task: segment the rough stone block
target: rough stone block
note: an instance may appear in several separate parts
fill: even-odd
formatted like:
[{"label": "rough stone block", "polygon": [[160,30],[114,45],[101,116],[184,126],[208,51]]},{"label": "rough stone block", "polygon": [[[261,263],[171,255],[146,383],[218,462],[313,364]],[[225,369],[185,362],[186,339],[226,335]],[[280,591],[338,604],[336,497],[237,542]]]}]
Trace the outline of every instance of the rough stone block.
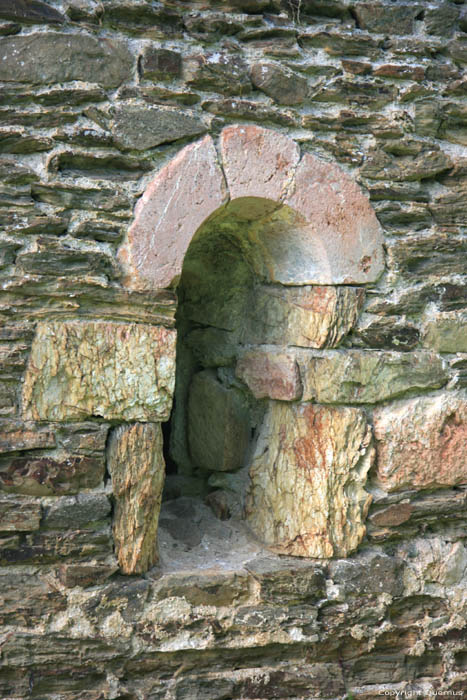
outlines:
[{"label": "rough stone block", "polygon": [[214,372],[209,369],[194,375],[190,388],[188,403],[188,438],[190,453],[195,465],[204,469],[215,471],[233,471],[243,466],[250,435],[250,423],[247,409],[236,391],[226,387],[218,381]]},{"label": "rough stone block", "polygon": [[182,67],[181,54],[171,50],[149,46],[144,50],[140,64],[141,74],[144,79],[169,80],[175,79],[180,76]]},{"label": "rough stone block", "polygon": [[25,456],[17,456],[0,464],[0,483],[1,489],[8,493],[15,493],[34,496],[57,496],[76,493],[83,489],[89,489],[97,487],[103,483],[105,471],[105,461],[103,456],[71,455],[64,452],[59,452],[37,457],[31,455]]},{"label": "rough stone block", "polygon": [[268,286],[264,285],[255,289],[254,303],[247,310],[249,323],[249,327],[245,334],[244,341],[251,343],[268,344],[281,344],[285,342],[289,345],[314,348],[335,347],[354,325],[364,299],[364,290],[360,288],[324,286],[308,286],[298,287]]},{"label": "rough stone block", "polygon": [[277,64],[263,62],[253,64],[251,71],[251,78],[254,86],[269,96],[278,104],[291,105],[299,104],[303,103],[308,94],[308,82],[304,77],[296,73]]},{"label": "rough stone block", "polygon": [[84,34],[69,34],[52,32],[40,33],[2,38],[0,42],[0,80],[30,83],[59,83],[76,80],[86,81],[91,80],[106,87],[116,87],[130,77],[133,60],[127,47],[123,42]]},{"label": "rough stone block", "polygon": [[382,488],[388,491],[395,491],[407,489],[423,489],[450,486],[467,483],[467,460],[466,456],[467,434],[467,399],[463,393],[454,394],[442,393],[436,396],[416,398],[378,409],[374,415],[374,423],[378,457],[377,479]]},{"label": "rough stone block", "polygon": [[57,10],[49,5],[39,0],[0,0],[0,17],[3,19],[28,23],[49,23],[51,24],[62,23],[66,21],[66,17]]},{"label": "rough stone block", "polygon": [[242,95],[251,91],[251,83],[248,77],[247,65],[242,57],[216,51],[212,53],[191,55],[184,60],[183,73],[186,84],[192,87],[217,92],[228,95]]},{"label": "rough stone block", "polygon": [[150,424],[136,424],[129,426],[119,426],[111,436],[108,449],[108,468],[111,475],[115,505],[113,523],[113,532],[117,557],[122,572],[128,574],[144,573],[158,561],[157,540],[158,523],[165,472],[165,465],[162,450],[162,431],[160,425]]},{"label": "rough stone block", "polygon": [[124,149],[146,150],[161,144],[177,140],[189,136],[197,135],[206,131],[205,125],[197,116],[167,107],[151,106],[142,107],[129,103],[115,108],[111,128],[115,143]]},{"label": "rough stone block", "polygon": [[272,403],[262,426],[250,472],[251,481],[246,498],[246,518],[256,534],[276,551],[282,554],[323,558],[335,556],[346,556],[358,546],[366,532],[364,523],[371,497],[364,489],[367,473],[373,461],[374,450],[371,446],[371,430],[362,411],[354,408],[331,408],[309,404],[292,404]]},{"label": "rough stone block", "polygon": [[0,497],[0,532],[13,531],[33,531],[39,529],[41,517],[41,506],[39,501],[35,501],[7,496]]},{"label": "rough stone block", "polygon": [[161,169],[136,206],[134,223],[129,231],[126,244],[120,249],[119,257],[126,271],[125,281],[128,286],[138,288],[167,287],[177,282],[181,273],[184,256],[194,232],[210,214],[227,201],[226,187],[212,139],[207,135],[203,140],[185,147],[168,165]]},{"label": "rough stone block", "polygon": [[358,350],[309,352],[303,350],[297,352],[303,386],[303,400],[315,400],[322,403],[375,403],[399,396],[408,391],[442,387],[448,381],[448,372],[442,360],[437,354],[426,351],[407,352]]},{"label": "rough stone block", "polygon": [[424,328],[424,335],[423,344],[427,347],[432,348],[440,352],[454,353],[461,352],[467,352],[467,312],[454,311],[456,312],[450,312],[438,313],[426,321]]},{"label": "rough stone block", "polygon": [[299,369],[293,353],[279,352],[274,349],[261,348],[243,352],[237,362],[236,369],[236,376],[244,382],[257,399],[267,398],[286,401],[292,401],[300,398],[302,393]]},{"label": "rough stone block", "polygon": [[56,440],[54,432],[47,426],[39,426],[29,422],[25,423],[15,420],[4,420],[0,422],[0,454],[30,449],[40,449],[54,447],[56,446]]},{"label": "rough stone block", "polygon": [[175,362],[175,331],[163,328],[144,325],[106,322],[74,322],[39,322],[33,343],[23,388],[23,415],[39,420],[69,421],[95,416],[108,419],[154,421],[167,419],[170,413],[174,386]]},{"label": "rough stone block", "polygon": [[44,515],[42,525],[43,528],[57,530],[82,528],[99,521],[104,520],[109,516],[111,509],[111,505],[109,499],[105,493],[82,493],[76,496],[57,498],[51,503],[44,504]]}]

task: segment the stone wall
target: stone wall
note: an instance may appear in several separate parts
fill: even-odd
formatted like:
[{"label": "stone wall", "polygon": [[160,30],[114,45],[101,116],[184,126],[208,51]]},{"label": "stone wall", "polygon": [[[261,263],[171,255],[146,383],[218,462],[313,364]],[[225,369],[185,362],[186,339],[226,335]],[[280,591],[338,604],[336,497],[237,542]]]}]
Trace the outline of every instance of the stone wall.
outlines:
[{"label": "stone wall", "polygon": [[[376,698],[387,692],[442,693],[467,691],[466,523],[467,339],[465,200],[467,191],[466,110],[467,10],[462,1],[242,0],[148,2],[117,0],[0,0],[0,169],[2,176],[0,255],[0,697],[57,700],[142,699]],[[165,460],[170,468],[163,493]]]}]

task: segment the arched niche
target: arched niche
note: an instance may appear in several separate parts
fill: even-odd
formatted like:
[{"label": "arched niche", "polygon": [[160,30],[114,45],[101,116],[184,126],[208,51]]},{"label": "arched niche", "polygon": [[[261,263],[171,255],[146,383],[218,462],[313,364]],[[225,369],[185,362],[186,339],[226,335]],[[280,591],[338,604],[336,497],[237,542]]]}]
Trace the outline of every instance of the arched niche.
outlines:
[{"label": "arched niche", "polygon": [[[270,266],[272,280],[284,284],[364,284],[375,281],[382,272],[384,264],[381,228],[367,198],[352,179],[336,165],[320,160],[307,152],[300,158],[300,149],[294,141],[279,132],[254,126],[229,126],[220,135],[219,156],[210,135],[186,147],[158,173],[137,204],[134,222],[118,255],[125,273],[125,285],[135,289],[149,289],[173,287],[178,283],[186,251],[199,227],[221,208],[241,198],[269,200],[284,212],[273,228],[259,233],[258,242],[266,256],[264,263]],[[251,213],[245,208],[245,217],[255,218],[257,214],[253,204]]]},{"label": "arched niche", "polygon": [[[293,555],[323,557],[347,554],[361,542],[369,499],[363,487],[371,463],[370,432],[363,412],[354,408],[317,406],[303,396],[302,366],[308,351],[336,347],[356,321],[364,296],[364,285],[378,279],[384,265],[381,228],[367,199],[351,178],[338,167],[305,153],[301,158],[299,146],[283,134],[254,126],[231,126],[221,132],[218,154],[211,136],[185,148],[157,174],[138,203],[134,222],[118,255],[125,271],[124,284],[134,289],[176,288],[178,297],[175,404],[166,441],[170,440],[169,460],[176,464],[179,480],[186,485],[186,493],[209,493],[217,508],[247,519],[254,531],[277,551]],[[276,470],[269,470],[268,447],[281,430],[285,433],[274,445]],[[301,502],[302,512],[292,514]]]}]

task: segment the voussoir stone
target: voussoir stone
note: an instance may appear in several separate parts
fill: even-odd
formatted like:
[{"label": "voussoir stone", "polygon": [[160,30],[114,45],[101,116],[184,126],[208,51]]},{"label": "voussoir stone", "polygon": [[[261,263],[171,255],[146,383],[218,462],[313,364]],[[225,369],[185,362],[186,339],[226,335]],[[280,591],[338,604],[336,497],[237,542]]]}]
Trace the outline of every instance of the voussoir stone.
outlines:
[{"label": "voussoir stone", "polygon": [[285,287],[280,285],[264,285],[255,289],[255,303],[248,312],[249,327],[245,335],[246,342],[263,344],[274,343],[283,343],[286,337],[288,345],[314,348],[335,347],[354,325],[363,302],[365,294],[363,288],[324,286]]},{"label": "voussoir stone", "polygon": [[91,80],[105,87],[116,87],[131,76],[133,59],[126,45],[121,41],[104,38],[97,38],[83,34],[67,34],[55,33],[41,33],[1,38],[0,43],[0,80],[38,84],[56,83],[77,80],[87,81]]},{"label": "voussoir stone", "polygon": [[113,420],[140,421],[158,421],[168,419],[171,409],[175,372],[175,331],[160,327],[100,321],[71,321],[67,322],[42,322],[38,324],[25,376],[23,391],[23,414],[26,419],[40,420],[69,421],[95,416]]},{"label": "voussoir stone", "polygon": [[376,410],[374,414],[374,426],[377,443],[378,465],[376,477],[381,487],[388,491],[444,487],[467,483],[467,396],[461,393],[442,393],[436,396],[423,397],[399,402]]},{"label": "voussoir stone", "polygon": [[125,281],[128,286],[141,289],[159,287],[168,287],[177,282],[180,277],[184,256],[194,233],[207,217],[227,201],[227,193],[223,176],[217,161],[217,156],[212,139],[208,135],[200,141],[187,146],[158,173],[137,204],[134,222],[128,233],[127,239],[119,252],[119,257],[126,273]]},{"label": "voussoir stone", "polygon": [[220,142],[224,172],[226,177],[231,199],[242,197],[259,197],[279,202],[285,195],[292,178],[293,172],[298,163],[300,155],[298,146],[293,140],[278,132],[253,125],[244,126],[229,126],[222,130]]},{"label": "voussoir stone", "polygon": [[424,351],[407,352],[360,350],[348,350],[312,351],[298,350],[297,354],[303,386],[303,400],[315,400],[321,403],[374,403],[397,397],[408,391],[441,387],[448,381],[447,370],[441,358],[435,353]]},{"label": "voussoir stone", "polygon": [[273,275],[281,283],[343,284],[364,283],[376,280],[384,269],[383,237],[381,227],[368,199],[353,180],[334,164],[322,161],[307,152],[303,157],[294,175],[293,188],[283,202],[304,218],[307,223],[305,228],[298,226],[290,234],[288,242],[289,255],[274,254],[274,248],[270,253],[275,268]]},{"label": "voussoir stone", "polygon": [[367,473],[373,461],[374,450],[371,444],[371,432],[363,412],[359,409],[347,407],[327,407],[311,404],[288,404],[273,401],[269,407],[260,434],[250,470],[251,481],[246,498],[246,519],[257,535],[281,554],[322,558],[337,556],[345,556],[359,545],[365,533],[364,522],[372,498],[364,489]]},{"label": "voussoir stone", "polygon": [[165,466],[162,448],[163,438],[160,424],[139,424],[127,426],[119,426],[111,435],[108,448],[108,466],[111,477],[115,504],[113,522],[113,532],[117,558],[122,572],[126,574],[144,573],[158,561],[157,540],[158,523],[165,473]]}]

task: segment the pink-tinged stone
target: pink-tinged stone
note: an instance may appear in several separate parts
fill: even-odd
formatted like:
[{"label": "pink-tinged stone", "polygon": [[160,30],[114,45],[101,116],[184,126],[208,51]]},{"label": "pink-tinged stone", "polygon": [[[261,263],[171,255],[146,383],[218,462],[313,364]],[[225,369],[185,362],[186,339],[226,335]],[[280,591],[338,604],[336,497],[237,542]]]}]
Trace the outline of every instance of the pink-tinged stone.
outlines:
[{"label": "pink-tinged stone", "polygon": [[401,402],[376,410],[374,416],[374,426],[377,443],[378,462],[377,479],[380,486],[388,491],[435,488],[467,483],[467,399],[465,395],[443,393],[433,397],[423,397]]},{"label": "pink-tinged stone", "polygon": [[342,284],[371,282],[378,278],[384,267],[382,230],[368,199],[353,180],[336,165],[318,159],[310,154],[305,154],[295,172],[293,190],[283,201],[308,222],[305,227],[292,231],[288,241],[290,247],[296,249],[296,260],[290,271],[277,265],[276,280],[285,283]]},{"label": "pink-tinged stone", "polygon": [[207,136],[201,140],[182,149],[166,166],[161,169],[138,202],[135,211],[135,219],[119,252],[118,256],[125,273],[124,284],[135,289],[165,288],[176,284],[181,273],[184,257],[193,236],[203,221],[227,201],[227,193],[223,175],[217,161],[217,155],[212,139]]},{"label": "pink-tinged stone", "polygon": [[371,444],[371,431],[363,411],[349,407],[327,407],[311,404],[271,402],[263,422],[250,469],[250,482],[246,497],[245,512],[248,523],[261,539],[280,554],[325,558],[336,556],[346,556],[358,546],[365,534],[365,520],[372,497],[365,490],[366,477],[374,457],[374,449]]},{"label": "pink-tinged stone", "polygon": [[285,195],[289,186],[300,156],[298,145],[289,138],[278,132],[253,125],[243,126],[236,125],[227,127],[222,131],[220,140],[223,165],[231,199],[243,197],[258,197],[272,200],[279,203]]},{"label": "pink-tinged stone", "polygon": [[236,376],[244,382],[257,399],[268,398],[285,401],[291,401],[300,398],[302,391],[298,365],[295,358],[291,353],[277,352],[268,348],[263,348],[244,352],[239,359],[236,366]]}]

